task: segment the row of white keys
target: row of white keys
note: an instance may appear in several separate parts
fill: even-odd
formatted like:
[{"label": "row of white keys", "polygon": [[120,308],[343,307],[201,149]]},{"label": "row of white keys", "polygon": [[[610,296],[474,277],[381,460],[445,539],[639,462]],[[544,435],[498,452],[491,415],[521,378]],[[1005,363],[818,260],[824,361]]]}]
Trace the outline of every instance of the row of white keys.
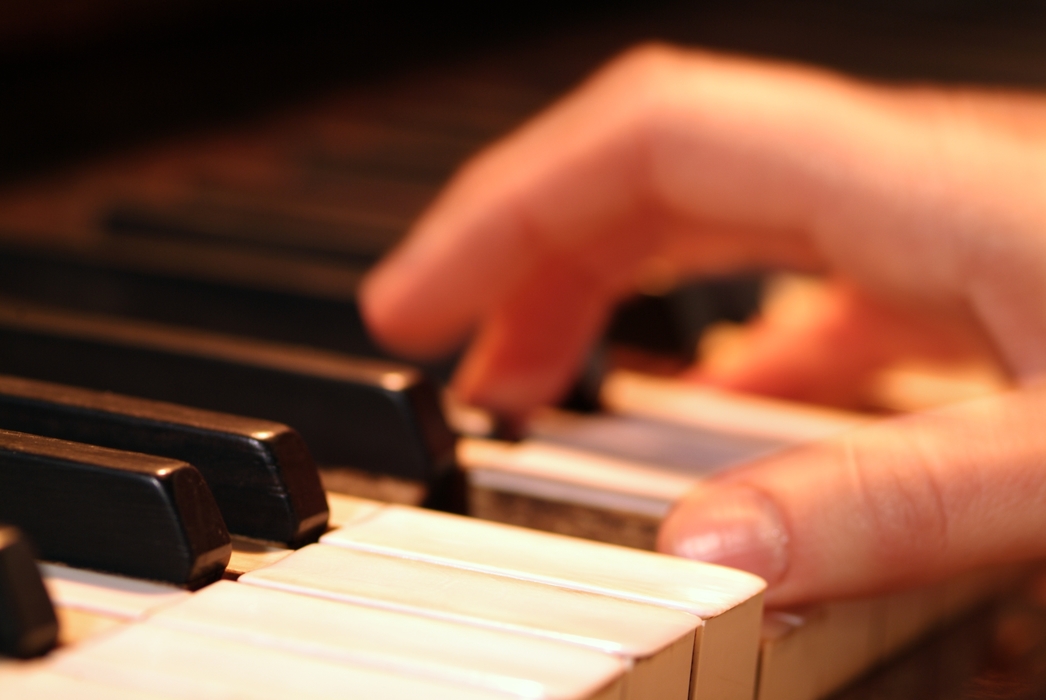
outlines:
[{"label": "row of white keys", "polygon": [[688,695],[695,637],[702,623],[696,616],[680,611],[526,581],[401,558],[322,545],[311,545],[270,567],[242,576],[239,583],[291,591],[345,602],[376,606],[574,645],[626,660],[625,697],[631,700],[649,699],[682,700]]},{"label": "row of white keys", "polygon": [[506,694],[427,678],[393,673],[386,670],[347,664],[223,638],[187,632],[148,622],[128,626],[114,634],[87,642],[67,652],[57,652],[49,663],[49,669],[64,675],[173,699],[198,700],[223,699],[284,700],[288,698],[331,699],[348,697],[379,700],[426,698],[453,700],[485,700],[504,699]]},{"label": "row of white keys", "polygon": [[619,683],[626,664],[619,658],[571,644],[360,605],[341,604],[319,598],[222,581],[198,593],[179,605],[164,609],[150,618],[151,624],[298,653],[315,658],[382,669],[398,674],[422,676],[503,693],[512,696],[563,700],[621,695],[613,687]]},{"label": "row of white keys", "polygon": [[[701,618],[692,666],[691,697],[751,698],[753,693],[764,584],[760,578],[735,570],[666,556],[471,519],[398,506],[386,506],[352,521],[320,539],[324,544],[509,577],[684,611]],[[297,554],[273,568],[292,562]]]},{"label": "row of white keys", "polygon": [[[247,698],[417,698],[492,700],[511,698],[568,698],[592,700],[621,700],[623,689],[620,659],[568,645],[348,605],[223,581],[143,621],[53,655],[43,662],[0,664],[0,696],[32,700],[76,698],[150,699]],[[546,688],[550,670],[563,687]],[[400,642],[401,649],[390,648],[390,642]],[[511,678],[512,671],[520,671],[522,678]]]},{"label": "row of white keys", "polygon": [[[650,684],[663,691],[637,696],[625,694],[623,673],[630,664],[625,656],[564,641],[411,615],[223,582],[191,595],[173,587],[45,564],[46,581],[60,608],[91,611],[129,622],[149,617],[149,623],[95,644],[87,644],[72,654],[58,655],[58,667],[92,682],[108,682],[177,697],[195,695],[229,680],[213,674],[225,668],[157,664],[166,645],[184,643],[190,638],[159,634],[160,640],[151,646],[152,634],[142,627],[171,627],[191,634],[261,646],[348,664],[383,669],[397,675],[411,675],[449,681],[478,690],[499,691],[499,696],[549,698],[685,697],[694,630],[700,622],[691,615],[608,599],[588,612],[589,621],[608,626],[599,620],[608,613],[619,627],[642,626],[630,635],[642,644],[672,647],[658,655],[658,663],[639,664]],[[570,618],[579,598],[600,599],[554,588],[439,567],[456,576],[505,582],[513,589],[533,589],[567,601],[558,607]],[[372,505],[361,501],[343,519],[364,515]],[[491,609],[513,609],[502,595],[491,601]],[[167,672],[196,677],[192,683],[184,677],[172,684],[166,677]],[[350,551],[316,546],[347,557],[360,556]],[[397,565],[412,564],[401,559],[370,556]],[[340,577],[351,575],[355,562],[335,573]],[[250,688],[236,683],[237,693],[250,695]],[[136,639],[133,645],[119,642],[128,634]],[[44,697],[40,680],[32,696]],[[103,653],[117,644],[119,654]],[[579,635],[584,626],[572,626]],[[415,589],[425,583],[415,580]]]},{"label": "row of white keys", "polygon": [[[402,613],[378,608],[343,603],[222,581],[194,594],[120,577],[48,566],[50,588],[59,594],[59,607],[69,605],[129,621],[148,618],[120,632],[57,655],[39,673],[69,673],[90,683],[105,683],[171,697],[194,697],[200,694],[232,692],[238,697],[269,697],[267,687],[259,690],[235,676],[237,665],[252,648],[285,654],[324,661],[338,667],[366,669],[363,688],[376,687],[375,697],[396,697],[402,683],[383,676],[415,679],[403,686],[414,693],[425,682],[435,683],[435,697],[457,697],[448,688],[461,687],[462,697],[499,697],[610,700],[624,698],[624,658],[569,643]],[[325,697],[323,690],[347,689],[338,673],[326,672],[328,681],[313,688],[298,688],[296,697]],[[215,666],[189,662],[203,637],[211,653],[227,660]],[[51,697],[38,680],[34,691],[24,688],[25,697]],[[0,695],[6,695],[9,678],[0,677]],[[295,662],[284,673],[295,673]],[[168,635],[167,628],[184,634]],[[362,690],[348,686],[356,696]],[[180,659],[173,664],[165,655]],[[19,688],[30,682],[22,678]]]}]

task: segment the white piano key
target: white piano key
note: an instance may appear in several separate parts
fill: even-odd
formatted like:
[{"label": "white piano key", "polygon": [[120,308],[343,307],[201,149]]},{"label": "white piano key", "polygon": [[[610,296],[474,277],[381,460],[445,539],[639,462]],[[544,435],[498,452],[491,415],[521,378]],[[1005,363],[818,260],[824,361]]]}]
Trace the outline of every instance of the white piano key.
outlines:
[{"label": "white piano key", "polygon": [[732,465],[752,460],[794,445],[794,441],[787,441],[753,435],[744,435],[638,415],[608,413],[584,414],[545,408],[529,420],[526,429],[526,437],[531,441],[557,444],[626,460],[658,466],[670,472],[694,477],[711,474]]},{"label": "white piano key", "polygon": [[754,691],[764,580],[745,572],[668,556],[420,509],[389,505],[364,519],[323,535],[320,543],[441,564],[612,596],[691,612],[704,620],[695,648],[699,650],[692,666],[691,697],[750,700]]},{"label": "white piano key", "polygon": [[0,666],[0,697],[24,700],[161,700],[166,696],[136,690],[131,690],[89,680],[71,678],[54,672],[41,665],[35,664],[30,668],[15,670]]},{"label": "white piano key", "polygon": [[619,370],[610,374],[602,384],[600,398],[604,406],[612,413],[648,417],[737,436],[747,436],[793,444],[824,439],[867,423],[872,419],[865,415],[828,408],[721,390],[690,383],[627,371]]},{"label": "white piano key", "polygon": [[289,555],[293,550],[283,547],[276,547],[269,544],[238,537],[234,535],[232,539],[232,553],[225,572],[226,576],[238,576],[249,571],[269,565]]},{"label": "white piano key", "polygon": [[81,609],[58,606],[55,609],[59,624],[59,637],[58,642],[60,646],[68,646],[77,644],[87,639],[103,634],[132,622],[126,619]]},{"label": "white piano key", "polygon": [[522,696],[558,700],[581,700],[621,681],[627,663],[618,657],[562,642],[408,614],[229,582],[220,582],[151,617],[150,622],[186,631],[305,654],[312,657],[382,669],[398,674],[423,676]]},{"label": "white piano key", "polygon": [[419,560],[534,581],[683,610],[709,620],[761,595],[766,583],[759,577],[733,569],[669,556],[415,508],[389,505],[365,519],[325,534],[320,543]]},{"label": "white piano key", "polygon": [[327,495],[329,514],[329,527],[334,528],[339,527],[368,518],[384,506],[379,502],[328,491]]},{"label": "white piano key", "polygon": [[78,609],[127,620],[140,619],[153,610],[178,601],[190,595],[187,591],[171,585],[69,567],[61,565],[42,563],[41,570],[45,585],[52,600],[57,607]]},{"label": "white piano key", "polygon": [[[398,675],[375,669],[336,663],[287,652],[204,635],[193,634],[146,622],[129,626],[117,633],[56,654],[48,666],[56,672],[74,678],[109,684],[130,690],[189,700],[279,700],[298,699],[409,700],[484,700],[505,699],[505,694],[428,679]],[[619,696],[611,692],[593,696],[592,700],[612,700]]]},{"label": "white piano key", "polygon": [[663,518],[674,504],[698,483],[697,477],[677,473],[661,466],[594,454],[573,448],[530,440],[519,443],[513,443],[476,439],[463,439],[458,443],[458,463],[466,470],[471,486],[559,502],[576,503],[590,507]]},{"label": "white piano key", "polygon": [[696,633],[702,622],[690,613],[588,593],[440,565],[322,545],[311,545],[270,567],[242,576],[238,585],[262,586],[354,603],[380,607],[576,644],[622,657],[631,663],[627,684],[629,698],[686,698]]}]

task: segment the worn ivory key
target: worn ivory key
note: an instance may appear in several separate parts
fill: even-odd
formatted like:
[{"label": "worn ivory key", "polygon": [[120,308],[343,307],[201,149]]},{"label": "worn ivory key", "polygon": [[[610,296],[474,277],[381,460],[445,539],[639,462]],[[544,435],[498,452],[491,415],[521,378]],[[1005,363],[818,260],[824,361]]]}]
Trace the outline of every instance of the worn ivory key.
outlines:
[{"label": "worn ivory key", "polygon": [[361,605],[357,605],[225,581],[215,584],[175,605],[159,611],[150,618],[152,623],[200,634],[295,652],[323,659],[388,670],[400,674],[432,678],[527,697],[570,700],[619,695],[626,662],[615,656],[563,642]]},{"label": "worn ivory key", "polygon": [[[46,664],[50,670],[77,679],[84,679],[175,699],[196,700],[203,698],[249,698],[253,700],[285,700],[289,698],[317,700],[418,700],[505,700],[505,693],[348,664],[211,636],[191,633],[148,622],[128,626],[113,634],[89,641],[69,650],[56,653]],[[616,695],[599,695],[592,700],[616,700]]]},{"label": "worn ivory key", "polygon": [[278,563],[242,576],[238,585],[264,586],[330,599],[378,607],[574,644],[619,657],[627,662],[625,697],[631,700],[681,700],[687,697],[695,636],[702,622],[689,613],[578,591],[424,562],[323,545],[312,545],[298,551]]},{"label": "worn ivory key", "polygon": [[668,556],[407,507],[386,506],[321,538],[321,543],[458,567],[663,606],[692,613],[703,619],[692,671],[691,696],[748,699],[752,697],[765,582],[757,577],[740,571]]}]

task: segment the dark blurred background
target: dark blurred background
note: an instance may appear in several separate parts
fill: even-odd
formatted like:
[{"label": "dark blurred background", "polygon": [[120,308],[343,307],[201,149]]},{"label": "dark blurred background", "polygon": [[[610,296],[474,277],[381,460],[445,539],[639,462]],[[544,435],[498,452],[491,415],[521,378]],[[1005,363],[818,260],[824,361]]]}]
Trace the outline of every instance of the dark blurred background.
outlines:
[{"label": "dark blurred background", "polygon": [[1046,84],[1046,3],[1029,0],[692,0],[688,2],[645,1],[488,3],[455,1],[437,3],[379,2],[200,0],[167,0],[143,3],[126,0],[11,0],[0,4],[0,178],[7,181],[73,159],[178,131],[237,119],[314,96],[332,88],[409,69],[486,54],[559,45],[557,66],[535,65],[531,78],[554,96],[619,49],[641,40],[660,39],[814,62],[874,77],[1037,87]]}]

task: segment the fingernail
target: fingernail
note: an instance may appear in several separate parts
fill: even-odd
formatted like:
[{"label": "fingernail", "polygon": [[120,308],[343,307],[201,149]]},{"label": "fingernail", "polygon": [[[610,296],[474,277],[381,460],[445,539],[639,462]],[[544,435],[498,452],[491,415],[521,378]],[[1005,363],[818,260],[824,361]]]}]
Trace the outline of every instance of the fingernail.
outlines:
[{"label": "fingernail", "polygon": [[684,558],[718,564],[751,572],[763,578],[771,585],[781,580],[788,569],[788,535],[777,507],[769,498],[751,488],[740,486],[710,487],[703,492],[686,500],[673,512],[665,526],[667,541],[664,549]]}]

